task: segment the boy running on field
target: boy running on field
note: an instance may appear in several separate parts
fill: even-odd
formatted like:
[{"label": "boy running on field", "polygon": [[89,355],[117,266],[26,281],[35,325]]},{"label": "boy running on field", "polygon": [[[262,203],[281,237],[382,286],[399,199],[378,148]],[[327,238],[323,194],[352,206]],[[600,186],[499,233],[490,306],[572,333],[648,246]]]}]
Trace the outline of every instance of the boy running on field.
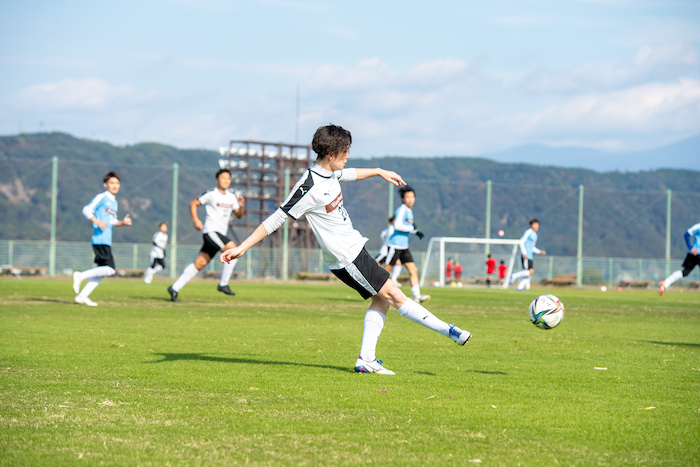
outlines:
[{"label": "boy running on field", "polygon": [[535,245],[538,237],[537,233],[539,229],[539,220],[533,219],[529,222],[530,228],[526,230],[520,240],[521,260],[524,270],[512,275],[510,281],[511,285],[517,279],[522,279],[516,288],[519,292],[530,288],[530,281],[531,277],[534,273],[534,269],[533,254],[545,255],[547,253],[543,250],[539,250]]},{"label": "boy running on field", "polygon": [[424,235],[414,227],[413,213],[412,208],[415,203],[415,191],[407,185],[399,188],[399,192],[402,200],[402,205],[396,210],[394,218],[394,232],[391,236],[389,242],[389,251],[385,262],[387,271],[391,273],[398,260],[409,270],[409,279],[414,300],[420,303],[426,302],[431,299],[430,295],[421,295],[417,268],[409,248],[409,234],[416,234],[420,240]]},{"label": "boy running on field", "polygon": [[[116,196],[120,188],[120,175],[115,172],[109,172],[103,178],[103,184],[106,190],[94,197],[92,201],[82,209],[83,215],[93,223],[92,245],[95,256],[94,261],[98,266],[82,272],[78,271],[73,273],[73,289],[76,294],[75,302],[89,306],[98,306],[88,297],[105,277],[116,274],[115,264],[111,249],[113,226],[130,226],[133,222],[128,214],[121,220],[117,220],[118,204]],[[89,280],[81,291],[81,284],[85,280]]]},{"label": "boy running on field", "polygon": [[443,322],[418,303],[406,297],[389,277],[389,273],[378,265],[364,247],[367,240],[354,228],[343,203],[340,182],[359,180],[378,176],[397,186],[405,184],[402,178],[396,173],[379,168],[371,169],[345,169],[352,140],[350,132],[338,126],[330,125],[318,129],[313,138],[312,147],[318,156],[316,162],[302,176],[281,206],[238,246],[221,254],[221,261],[228,262],[237,259],[253,246],[280,227],[289,217],[297,219],[304,214],[323,252],[325,263],[340,280],[357,291],[364,299],[371,298],[371,303],[365,315],[361,350],[354,368],[357,373],[374,373],[390,375],[395,373],[383,367],[381,360],[376,359],[376,346],[381,333],[389,306],[396,308],[400,315],[448,337],[460,345],[465,345],[471,336],[469,332]]},{"label": "boy running on field", "polygon": [[165,268],[165,250],[168,239],[168,224],[162,221],[159,225],[159,230],[153,235],[152,242],[153,245],[149,257],[149,266],[145,272],[144,277],[144,281],[147,285],[151,283],[154,275]]},{"label": "boy running on field", "polygon": [[672,285],[676,281],[689,275],[696,265],[700,266],[700,256],[698,256],[698,250],[700,250],[700,223],[698,223],[688,229],[684,234],[684,238],[688,248],[688,252],[682,266],[682,268],[672,273],[669,277],[664,280],[660,281],[659,288],[659,295],[663,295],[666,289]]},{"label": "boy running on field", "polygon": [[[178,293],[197,273],[207,265],[217,252],[227,250],[235,247],[234,242],[226,236],[232,212],[239,220],[242,216],[245,199],[241,196],[237,196],[228,190],[231,184],[231,172],[227,169],[221,169],[215,175],[217,186],[204,193],[190,203],[190,210],[195,229],[203,231],[203,245],[194,263],[189,264],[178,279],[167,289],[173,302],[178,302]],[[235,267],[236,261],[232,261],[223,267],[221,278],[217,290],[228,295],[236,295],[229,287],[228,283]],[[205,205],[206,215],[204,225],[200,220],[197,214],[197,208],[201,205]]]}]

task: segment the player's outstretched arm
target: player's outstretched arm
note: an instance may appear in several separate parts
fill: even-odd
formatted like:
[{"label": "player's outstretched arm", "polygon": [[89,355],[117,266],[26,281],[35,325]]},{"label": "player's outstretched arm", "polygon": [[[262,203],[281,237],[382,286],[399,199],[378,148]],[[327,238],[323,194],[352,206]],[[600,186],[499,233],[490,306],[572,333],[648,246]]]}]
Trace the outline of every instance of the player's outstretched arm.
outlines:
[{"label": "player's outstretched arm", "polygon": [[385,170],[380,168],[356,168],[357,177],[357,181],[375,176],[380,176],[385,180],[397,186],[405,185],[406,183],[399,174],[392,171]]},{"label": "player's outstretched arm", "polygon": [[232,260],[236,259],[243,255],[246,251],[266,237],[268,233],[264,226],[261,223],[252,234],[236,247],[225,251],[220,256],[220,261],[223,263],[228,263]]}]

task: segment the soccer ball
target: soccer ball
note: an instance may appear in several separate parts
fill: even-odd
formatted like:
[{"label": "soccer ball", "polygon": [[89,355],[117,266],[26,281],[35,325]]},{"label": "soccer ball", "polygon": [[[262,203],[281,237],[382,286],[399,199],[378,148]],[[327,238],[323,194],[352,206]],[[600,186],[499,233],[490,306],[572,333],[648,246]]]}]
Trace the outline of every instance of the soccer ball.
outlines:
[{"label": "soccer ball", "polygon": [[550,294],[539,296],[532,301],[529,307],[529,318],[534,325],[542,329],[551,329],[559,325],[563,319],[564,315],[564,307],[560,299],[555,296]]}]

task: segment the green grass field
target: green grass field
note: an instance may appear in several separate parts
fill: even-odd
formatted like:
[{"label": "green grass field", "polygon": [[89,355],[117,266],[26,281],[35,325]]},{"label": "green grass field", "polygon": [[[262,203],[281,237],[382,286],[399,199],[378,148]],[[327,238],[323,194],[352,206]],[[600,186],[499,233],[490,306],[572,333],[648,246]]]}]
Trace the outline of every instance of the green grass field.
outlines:
[{"label": "green grass field", "polygon": [[[700,465],[700,293],[669,291],[662,299],[653,291],[532,290],[528,293],[480,289],[425,289],[434,296],[428,306],[436,315],[471,331],[473,338],[465,348],[390,311],[377,353],[397,376],[359,375],[352,370],[360,344],[366,302],[347,286],[332,284],[233,282],[236,298],[217,293],[215,281],[195,281],[181,292],[179,305],[168,301],[165,278],[148,286],[136,280],[106,279],[91,297],[101,305],[95,308],[74,305],[70,280],[0,279],[0,465],[142,464],[171,465],[283,464],[288,465],[352,465],[368,463],[402,465],[466,464],[499,465]],[[531,299],[544,292],[554,292],[566,306],[566,318],[558,328],[545,332],[528,323],[527,308]]]}]

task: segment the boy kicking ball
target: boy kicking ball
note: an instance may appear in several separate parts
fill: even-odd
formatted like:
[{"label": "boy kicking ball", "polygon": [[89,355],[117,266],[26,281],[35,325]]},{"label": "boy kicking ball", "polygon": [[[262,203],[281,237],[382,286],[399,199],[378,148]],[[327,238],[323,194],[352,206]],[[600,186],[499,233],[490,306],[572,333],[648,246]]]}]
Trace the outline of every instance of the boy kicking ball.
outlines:
[{"label": "boy kicking ball", "polygon": [[329,125],[318,129],[313,138],[312,147],[318,159],[301,177],[280,207],[269,217],[245,240],[238,246],[224,252],[219,256],[222,262],[227,263],[237,259],[253,246],[275,231],[290,217],[296,220],[304,214],[324,254],[324,260],[332,273],[347,285],[353,288],[365,299],[372,298],[371,304],[365,315],[363,335],[360,353],[354,368],[356,372],[394,375],[393,371],[386,369],[376,357],[376,347],[390,306],[396,308],[400,315],[422,325],[451,339],[459,345],[465,345],[472,336],[469,332],[448,324],[438,318],[420,304],[410,299],[390,279],[390,274],[378,265],[364,247],[367,240],[353,226],[348,214],[343,205],[343,198],[339,182],[352,181],[378,176],[397,186],[406,185],[400,175],[380,168],[370,169],[345,169],[352,140],[350,132],[339,126]]}]

